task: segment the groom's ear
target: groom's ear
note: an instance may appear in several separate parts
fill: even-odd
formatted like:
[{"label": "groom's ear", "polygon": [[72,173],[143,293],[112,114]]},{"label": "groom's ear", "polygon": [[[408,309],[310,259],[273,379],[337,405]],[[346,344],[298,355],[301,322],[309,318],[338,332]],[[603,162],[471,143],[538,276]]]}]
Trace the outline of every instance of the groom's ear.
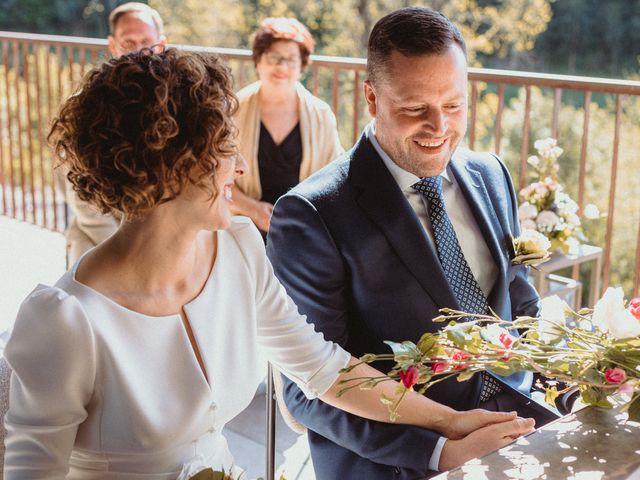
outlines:
[{"label": "groom's ear", "polygon": [[376,96],[375,91],[373,86],[369,80],[365,80],[363,84],[364,94],[365,99],[367,103],[367,107],[370,114],[375,119],[377,111]]}]

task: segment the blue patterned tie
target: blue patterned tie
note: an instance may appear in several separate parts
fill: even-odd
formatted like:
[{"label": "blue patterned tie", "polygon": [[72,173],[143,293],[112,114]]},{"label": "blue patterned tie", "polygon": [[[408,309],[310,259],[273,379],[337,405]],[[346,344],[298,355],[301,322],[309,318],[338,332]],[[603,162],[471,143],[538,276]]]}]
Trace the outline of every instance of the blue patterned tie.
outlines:
[{"label": "blue patterned tie", "polygon": [[[486,314],[489,310],[488,303],[465,258],[450,220],[445,207],[442,189],[442,176],[425,177],[411,187],[424,195],[428,200],[428,209],[437,253],[446,278],[463,311],[476,314]],[[502,390],[500,384],[490,375],[484,373],[480,401],[486,401]]]}]

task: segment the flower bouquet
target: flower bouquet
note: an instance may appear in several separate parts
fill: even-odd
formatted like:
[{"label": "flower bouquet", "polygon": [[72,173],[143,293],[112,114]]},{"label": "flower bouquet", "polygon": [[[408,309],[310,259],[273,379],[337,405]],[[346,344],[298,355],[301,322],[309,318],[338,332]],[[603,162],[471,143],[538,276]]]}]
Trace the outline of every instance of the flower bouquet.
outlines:
[{"label": "flower bouquet", "polygon": [[[621,288],[609,288],[593,309],[573,310],[556,296],[543,299],[540,317],[519,317],[512,321],[505,321],[494,315],[476,315],[444,308],[434,322],[448,322],[447,326],[437,333],[425,333],[416,345],[412,342],[385,342],[393,349],[391,354],[366,354],[360,360],[367,363],[380,360],[394,360],[395,365],[386,378],[367,378],[346,382],[340,394],[354,387],[370,388],[390,378],[400,382],[395,398],[382,397],[381,401],[388,406],[391,420],[396,419],[398,406],[408,391],[416,389],[421,394],[434,385],[444,380],[455,377],[460,381],[465,381],[485,370],[503,377],[520,371],[535,372],[548,379],[542,386],[546,391],[545,400],[553,406],[555,398],[576,385],[585,404],[611,408],[610,396],[621,393],[624,401],[623,410],[628,411],[629,420],[640,421],[640,296],[625,304]],[[558,391],[558,380],[570,386]]]},{"label": "flower bouquet", "polygon": [[[578,215],[578,205],[563,189],[562,185],[558,181],[558,173],[559,167],[557,161],[563,150],[557,145],[557,141],[552,138],[538,140],[533,144],[539,154],[529,157],[528,164],[534,169],[535,181],[521,190],[519,194],[520,206],[518,212],[520,224],[523,230],[535,230],[546,236],[551,243],[552,251],[560,251],[567,253],[586,240],[581,228],[581,221]],[[596,206],[589,203],[584,210],[584,217],[589,218],[599,218],[600,214]]]}]

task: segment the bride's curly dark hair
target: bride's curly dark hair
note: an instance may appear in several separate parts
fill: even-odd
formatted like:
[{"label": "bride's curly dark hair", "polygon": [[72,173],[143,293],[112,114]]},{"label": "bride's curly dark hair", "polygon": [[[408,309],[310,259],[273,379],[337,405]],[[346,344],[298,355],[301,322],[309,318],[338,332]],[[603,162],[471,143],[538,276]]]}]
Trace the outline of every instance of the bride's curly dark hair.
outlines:
[{"label": "bride's curly dark hair", "polygon": [[168,49],[158,55],[148,49],[109,60],[87,74],[76,93],[66,100],[53,124],[48,137],[60,161],[68,170],[67,177],[80,199],[91,203],[104,213],[117,212],[129,219],[139,217],[157,205],[175,198],[189,182],[206,189],[213,199],[217,194],[214,179],[218,159],[236,155],[236,129],[231,119],[237,108],[237,101],[233,93],[230,70],[216,55]]}]

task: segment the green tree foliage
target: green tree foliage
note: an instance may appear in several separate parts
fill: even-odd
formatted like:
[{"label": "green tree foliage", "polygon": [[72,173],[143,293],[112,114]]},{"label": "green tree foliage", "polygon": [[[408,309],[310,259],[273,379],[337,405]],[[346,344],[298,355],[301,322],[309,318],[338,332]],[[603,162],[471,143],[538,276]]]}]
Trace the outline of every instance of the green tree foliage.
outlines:
[{"label": "green tree foliage", "polygon": [[125,2],[114,0],[0,0],[0,29],[3,30],[34,33],[70,35],[94,37],[105,37],[108,33],[108,25],[107,20],[109,12],[119,4]]},{"label": "green tree foliage", "polygon": [[558,0],[552,3],[553,20],[546,31],[538,37],[535,47],[536,66],[540,70],[562,73],[608,77],[627,76],[639,71],[640,63],[640,0],[609,0],[605,2],[598,0]]}]

